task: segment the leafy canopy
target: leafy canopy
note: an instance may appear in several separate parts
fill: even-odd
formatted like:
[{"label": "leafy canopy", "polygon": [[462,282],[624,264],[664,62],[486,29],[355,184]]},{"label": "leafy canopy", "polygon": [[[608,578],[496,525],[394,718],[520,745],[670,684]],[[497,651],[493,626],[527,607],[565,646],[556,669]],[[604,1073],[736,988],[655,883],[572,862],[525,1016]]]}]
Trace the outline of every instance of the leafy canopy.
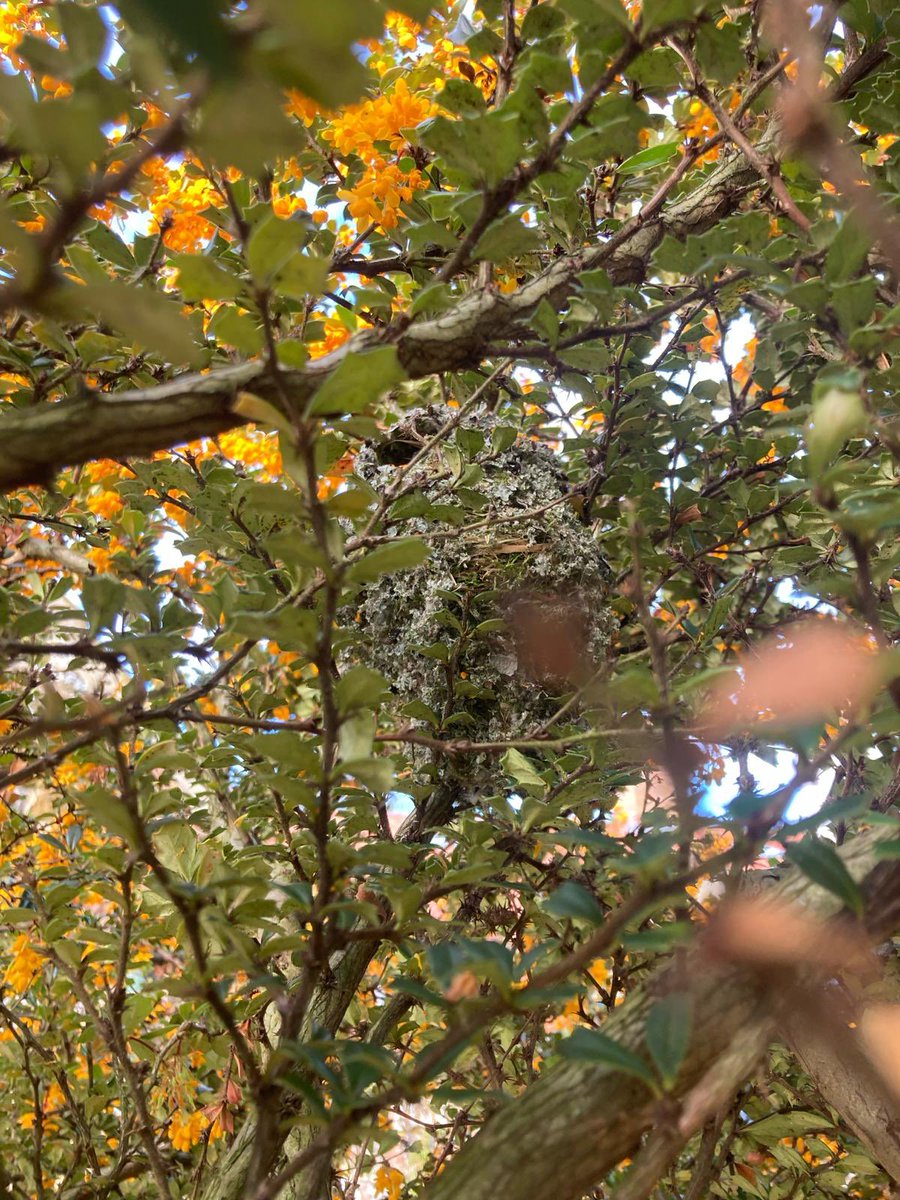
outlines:
[{"label": "leafy canopy", "polygon": [[[0,483],[0,979],[0,1190],[19,1197],[238,1197],[475,1196],[649,1195],[692,1196],[886,1195],[898,1155],[880,1047],[896,1042],[896,994],[889,898],[895,898],[900,606],[897,378],[897,12],[886,1],[721,5],[704,0],[482,0],[481,4],[190,0],[18,3],[0,3]],[[809,1029],[827,1026],[867,1081],[828,1087],[774,1001],[789,985]],[[722,920],[716,956],[695,947],[716,909],[770,860],[786,878],[777,908]],[[789,825],[796,789],[814,782],[823,811]],[[822,977],[840,977],[844,1008],[826,1008]],[[884,973],[859,953],[869,938],[881,943]],[[814,923],[843,912],[843,934]]]}]

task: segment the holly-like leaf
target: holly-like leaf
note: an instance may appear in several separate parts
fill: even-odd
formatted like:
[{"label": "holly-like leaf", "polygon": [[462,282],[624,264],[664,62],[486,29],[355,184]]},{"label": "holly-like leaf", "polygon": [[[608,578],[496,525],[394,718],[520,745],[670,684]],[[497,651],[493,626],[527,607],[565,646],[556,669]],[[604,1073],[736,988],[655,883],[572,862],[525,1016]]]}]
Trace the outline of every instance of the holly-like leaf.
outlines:
[{"label": "holly-like leaf", "polygon": [[601,924],[605,916],[603,908],[592,894],[583,887],[571,881],[565,881],[551,893],[542,905],[545,912],[552,916],[565,919],[573,918],[586,920],[594,924]]},{"label": "holly-like leaf", "polygon": [[787,858],[796,864],[805,875],[837,897],[858,916],[863,916],[864,900],[859,887],[832,845],[817,838],[809,838],[800,842],[787,844],[786,851]]},{"label": "holly-like leaf", "polygon": [[689,995],[674,991],[655,1003],[648,1014],[646,1029],[647,1045],[665,1086],[670,1087],[674,1084],[689,1046],[692,1029],[692,1008]]},{"label": "holly-like leaf", "polygon": [[602,1032],[580,1028],[576,1028],[569,1037],[563,1040],[559,1047],[560,1054],[565,1058],[578,1061],[605,1065],[616,1071],[636,1077],[646,1083],[652,1090],[656,1090],[656,1082],[651,1071],[647,1065],[638,1055]]}]

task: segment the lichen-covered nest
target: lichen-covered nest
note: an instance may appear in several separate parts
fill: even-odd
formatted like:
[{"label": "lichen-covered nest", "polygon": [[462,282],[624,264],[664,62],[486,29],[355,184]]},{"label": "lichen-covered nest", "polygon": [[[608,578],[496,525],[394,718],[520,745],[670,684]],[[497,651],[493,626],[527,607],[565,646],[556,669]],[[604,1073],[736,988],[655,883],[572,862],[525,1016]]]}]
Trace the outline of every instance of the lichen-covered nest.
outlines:
[{"label": "lichen-covered nest", "polygon": [[[388,679],[406,716],[432,735],[486,741],[520,738],[543,726],[559,707],[560,697],[586,681],[603,661],[612,625],[605,599],[609,571],[591,533],[568,500],[569,484],[552,449],[486,414],[468,416],[403,477],[401,495],[389,511],[388,535],[422,535],[431,545],[431,555],[421,566],[386,576],[366,588],[359,607],[365,659]],[[452,408],[436,406],[412,411],[381,439],[364,447],[357,458],[356,472],[380,493],[397,484],[398,475],[455,414]],[[454,758],[453,771],[471,782],[488,770],[488,758]],[[427,766],[428,753],[412,755],[418,768]]]}]

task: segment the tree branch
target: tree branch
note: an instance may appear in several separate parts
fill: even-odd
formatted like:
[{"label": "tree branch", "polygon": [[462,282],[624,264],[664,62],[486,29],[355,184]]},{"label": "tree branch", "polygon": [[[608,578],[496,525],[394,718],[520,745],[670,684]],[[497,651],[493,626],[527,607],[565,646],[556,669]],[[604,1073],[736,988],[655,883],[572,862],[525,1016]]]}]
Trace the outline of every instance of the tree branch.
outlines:
[{"label": "tree branch", "polygon": [[[548,1071],[519,1098],[498,1112],[479,1134],[471,1139],[425,1192],[428,1200],[487,1200],[499,1194],[506,1200],[574,1200],[589,1190],[626,1155],[633,1154],[643,1134],[660,1123],[660,1103],[639,1080],[604,1064],[571,1061]],[[700,946],[685,963],[677,962],[610,1016],[603,1029],[621,1045],[646,1059],[645,1020],[655,1000],[670,990],[687,990],[693,1005],[693,1031],[687,1054],[665,1103],[678,1106],[693,1095],[716,1062],[726,1054],[739,1034],[757,1021],[763,996],[758,978],[742,970],[714,964]],[[900,863],[877,861],[877,842],[887,834],[883,831],[862,836],[841,851],[846,866],[871,897],[866,930],[874,941],[894,932],[900,900]],[[800,901],[820,917],[835,916],[840,904],[797,872],[769,891],[772,898],[787,902]],[[751,1055],[739,1056],[742,1071],[730,1080],[732,1092],[740,1086]],[[702,1112],[698,1123],[691,1121],[683,1132],[689,1137],[709,1112]],[[726,1090],[719,1079],[715,1091],[718,1102]],[[534,1128],[541,1128],[542,1137],[534,1138]]]}]

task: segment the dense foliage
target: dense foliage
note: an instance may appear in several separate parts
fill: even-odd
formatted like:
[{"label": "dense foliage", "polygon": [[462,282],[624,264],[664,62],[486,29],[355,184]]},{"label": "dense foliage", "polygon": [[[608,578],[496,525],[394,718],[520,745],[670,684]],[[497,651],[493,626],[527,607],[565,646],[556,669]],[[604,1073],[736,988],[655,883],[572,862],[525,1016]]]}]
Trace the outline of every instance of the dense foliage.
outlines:
[{"label": "dense foliage", "polygon": [[[900,581],[897,378],[897,15],[887,0],[826,5],[688,0],[485,0],[478,3],[260,0],[4,3],[0,4],[0,582],[0,1195],[13,1197],[406,1198],[736,1197],[887,1196],[900,1171],[897,977]],[[822,810],[790,822],[798,789],[810,783]],[[774,900],[754,907],[761,876]]]}]

